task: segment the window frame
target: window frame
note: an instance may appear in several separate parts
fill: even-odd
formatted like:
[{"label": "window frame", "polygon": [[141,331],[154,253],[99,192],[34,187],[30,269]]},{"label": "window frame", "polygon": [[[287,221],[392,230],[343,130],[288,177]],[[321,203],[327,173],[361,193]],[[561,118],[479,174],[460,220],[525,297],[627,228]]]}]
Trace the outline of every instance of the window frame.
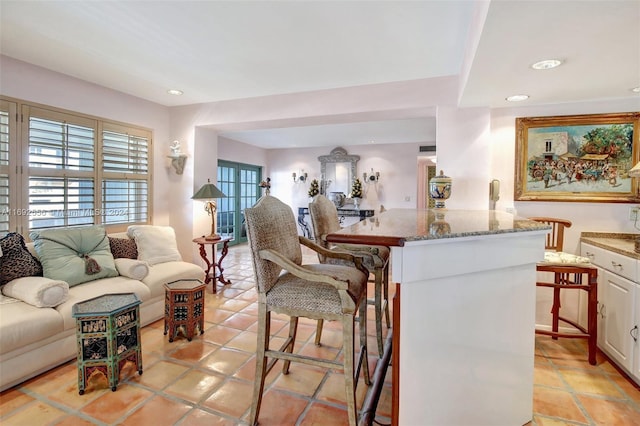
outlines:
[{"label": "window frame", "polygon": [[[93,181],[93,210],[88,217],[92,225],[104,225],[108,232],[123,232],[129,225],[152,223],[153,201],[153,130],[144,127],[76,112],[6,97],[0,95],[0,110],[9,112],[9,165],[0,161],[0,175],[9,174],[9,189],[8,232],[18,232],[26,236],[30,230],[29,213],[35,220],[40,212],[31,212],[29,193],[30,179],[44,178],[73,179],[80,177]],[[31,167],[29,162],[30,126],[31,117],[93,128],[93,170],[71,170],[61,167]],[[144,142],[146,139],[146,168],[134,167],[135,171],[117,172],[103,170],[103,148],[105,132],[112,132],[126,140],[134,140],[136,155],[142,154],[140,162],[144,164]],[[110,210],[102,207],[109,204],[106,200],[103,190],[105,182],[116,180],[142,182],[140,186],[145,190],[141,194],[133,197],[133,205],[140,206],[133,218],[123,215],[123,220],[112,223],[106,220]],[[73,225],[65,218],[63,225],[56,225],[51,227],[83,226],[87,224]],[[7,223],[6,217],[0,211],[0,222]],[[65,192],[64,199],[68,202],[69,194]],[[0,226],[0,235],[6,232]],[[124,204],[131,204],[131,199]],[[142,202],[135,203],[136,198]]]}]

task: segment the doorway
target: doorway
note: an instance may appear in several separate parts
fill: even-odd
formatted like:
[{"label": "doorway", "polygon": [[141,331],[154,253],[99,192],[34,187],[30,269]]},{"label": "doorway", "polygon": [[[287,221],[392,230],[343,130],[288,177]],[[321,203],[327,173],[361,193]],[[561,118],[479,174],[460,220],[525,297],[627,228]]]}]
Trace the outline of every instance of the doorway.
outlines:
[{"label": "doorway", "polygon": [[261,167],[252,165],[233,162],[222,160],[218,161],[217,179],[218,187],[227,197],[219,199],[217,213],[217,232],[224,237],[232,237],[229,245],[247,242],[247,238],[244,217],[244,209],[255,204],[259,197],[259,183],[261,179]]}]

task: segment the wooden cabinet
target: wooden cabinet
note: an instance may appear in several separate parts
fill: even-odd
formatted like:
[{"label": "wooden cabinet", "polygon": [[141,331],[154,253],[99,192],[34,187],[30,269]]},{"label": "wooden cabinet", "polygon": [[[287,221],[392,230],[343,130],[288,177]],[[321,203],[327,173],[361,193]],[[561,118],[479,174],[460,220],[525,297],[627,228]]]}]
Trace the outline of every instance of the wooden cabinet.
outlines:
[{"label": "wooden cabinet", "polygon": [[589,257],[594,264],[599,267],[599,287],[598,346],[604,352],[619,366],[632,376],[635,381],[640,383],[640,345],[638,341],[640,321],[640,288],[638,276],[638,260],[621,254],[582,242],[581,247],[581,252],[583,256]]}]

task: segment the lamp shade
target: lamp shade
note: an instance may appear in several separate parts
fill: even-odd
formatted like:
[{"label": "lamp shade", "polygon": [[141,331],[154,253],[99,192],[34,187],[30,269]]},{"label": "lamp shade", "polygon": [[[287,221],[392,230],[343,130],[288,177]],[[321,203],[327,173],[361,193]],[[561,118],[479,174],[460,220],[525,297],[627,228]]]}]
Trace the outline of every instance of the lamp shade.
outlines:
[{"label": "lamp shade", "polygon": [[191,198],[195,200],[209,200],[226,197],[226,195],[219,190],[214,184],[210,183],[210,181],[208,178],[208,182],[201,187]]},{"label": "lamp shade", "polygon": [[630,177],[640,177],[640,162],[638,162],[628,173]]}]

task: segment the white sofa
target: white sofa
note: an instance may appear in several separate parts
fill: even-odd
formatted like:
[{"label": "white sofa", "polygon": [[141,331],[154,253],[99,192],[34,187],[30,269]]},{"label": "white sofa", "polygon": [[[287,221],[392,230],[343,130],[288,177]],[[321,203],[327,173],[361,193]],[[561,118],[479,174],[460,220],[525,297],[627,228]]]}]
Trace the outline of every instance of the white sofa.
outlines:
[{"label": "white sofa", "polygon": [[[120,293],[135,293],[141,301],[140,310],[140,319],[142,327],[164,317],[165,293],[164,284],[181,279],[204,279],[204,271],[200,266],[182,261],[172,260],[166,262],[150,265],[148,274],[140,281],[122,276],[109,277],[87,282],[70,287],[67,300],[54,308],[37,307],[19,300],[3,296],[0,306],[0,391],[4,390],[76,357],[76,323],[72,315],[72,308],[75,303],[105,294]],[[129,238],[127,233],[109,234],[110,237]],[[37,256],[33,243],[28,243],[27,247],[31,253]]]}]

